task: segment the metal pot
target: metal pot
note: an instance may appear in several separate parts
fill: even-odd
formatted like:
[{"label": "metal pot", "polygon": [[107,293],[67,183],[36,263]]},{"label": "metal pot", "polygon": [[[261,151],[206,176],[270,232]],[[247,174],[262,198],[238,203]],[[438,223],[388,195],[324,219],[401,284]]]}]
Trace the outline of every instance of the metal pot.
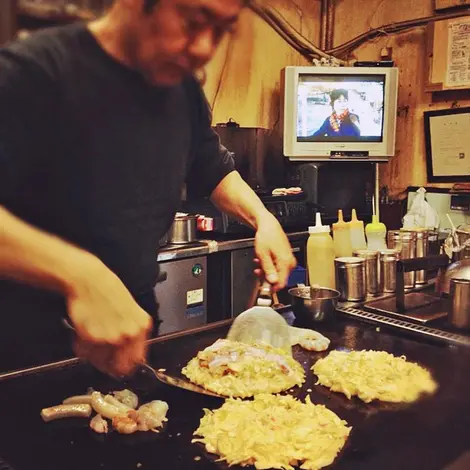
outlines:
[{"label": "metal pot", "polygon": [[168,235],[168,239],[169,243],[173,244],[182,245],[192,243],[197,241],[197,220],[199,218],[195,215],[186,215],[188,214],[181,215],[177,214],[174,219],[173,223],[169,230]]},{"label": "metal pot", "polygon": [[450,283],[451,279],[457,279],[470,280],[470,259],[463,259],[465,260],[458,261],[449,265],[440,282],[440,290],[441,294],[450,295]]},{"label": "metal pot", "polygon": [[450,324],[457,328],[470,329],[470,279],[451,279],[450,284],[450,289],[451,307],[449,313],[449,320]]},{"label": "metal pot", "polygon": [[293,310],[297,320],[302,324],[308,325],[314,323],[332,321],[336,316],[336,307],[340,293],[333,289],[321,287],[315,290],[314,298],[312,298],[312,291],[310,286],[291,288],[288,292],[290,296]]}]

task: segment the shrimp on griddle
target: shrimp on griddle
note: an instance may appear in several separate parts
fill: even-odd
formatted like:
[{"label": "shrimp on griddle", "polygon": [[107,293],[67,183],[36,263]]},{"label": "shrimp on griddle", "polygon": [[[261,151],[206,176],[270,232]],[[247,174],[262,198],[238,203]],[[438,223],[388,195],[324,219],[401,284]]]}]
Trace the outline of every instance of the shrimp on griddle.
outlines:
[{"label": "shrimp on griddle", "polygon": [[137,411],[137,422],[139,431],[145,431],[154,430],[162,426],[165,421],[167,421],[166,415],[169,408],[167,403],[159,400],[155,400],[141,406]]},{"label": "shrimp on griddle", "polygon": [[108,423],[101,415],[97,414],[91,420],[89,424],[90,428],[97,433],[101,434],[105,434],[108,433],[109,429],[108,427]]}]

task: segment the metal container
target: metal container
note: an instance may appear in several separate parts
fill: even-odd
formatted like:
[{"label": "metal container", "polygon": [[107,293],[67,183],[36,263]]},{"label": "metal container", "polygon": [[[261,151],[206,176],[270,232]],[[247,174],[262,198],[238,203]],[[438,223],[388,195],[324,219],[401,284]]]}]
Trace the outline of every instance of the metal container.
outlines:
[{"label": "metal container", "polygon": [[291,299],[291,304],[295,315],[300,324],[307,325],[319,322],[328,322],[336,319],[336,307],[340,293],[335,290],[321,287],[314,290],[315,294],[313,299],[311,293],[311,289],[309,286],[293,288],[288,291]]},{"label": "metal container", "polygon": [[387,245],[388,249],[391,249],[401,251],[401,234],[400,230],[389,230],[387,234]]},{"label": "metal container", "polygon": [[431,255],[439,255],[440,251],[439,236],[439,231],[437,230],[429,230],[428,235],[428,254]]},{"label": "metal container", "polygon": [[450,286],[451,308],[449,314],[449,321],[454,327],[467,329],[470,328],[470,279],[452,279],[450,282]]},{"label": "metal container", "polygon": [[379,273],[379,252],[371,250],[355,250],[354,255],[365,259],[366,273],[366,286],[367,294],[374,296],[378,296],[383,292],[383,288],[380,282]]},{"label": "metal container", "polygon": [[367,291],[366,270],[365,259],[358,257],[344,257],[335,259],[335,266],[336,286],[340,294],[340,299],[346,301],[361,301],[365,300]]},{"label": "metal container", "polygon": [[[400,258],[403,260],[416,258],[416,231],[408,231],[402,230],[400,233],[401,248],[400,253]],[[409,290],[415,288],[416,276],[416,272],[412,271],[404,274],[404,286],[405,290]]]},{"label": "metal container", "polygon": [[[422,231],[416,231],[416,257],[420,258],[428,256],[429,252],[429,246],[428,242],[429,238],[429,231],[424,230]],[[418,285],[427,285],[427,276],[428,274],[426,270],[416,271],[415,284]]]},{"label": "metal container", "polygon": [[193,215],[176,215],[173,223],[168,233],[168,239],[169,243],[173,244],[182,245],[192,243],[197,241],[197,216]]},{"label": "metal container", "polygon": [[397,261],[399,258],[399,254],[396,250],[390,249],[380,251],[379,258],[379,275],[380,283],[383,289],[383,293],[392,293],[396,292],[396,271]]},{"label": "metal container", "polygon": [[[470,238],[470,224],[464,224],[457,227],[456,232],[457,237],[461,246],[469,242]],[[467,247],[460,251],[455,254],[455,259],[456,261],[470,258],[470,244],[468,244]]]},{"label": "metal container", "polygon": [[460,261],[455,262],[448,266],[440,282],[440,290],[441,294],[450,295],[450,283],[452,279],[459,279],[470,280],[470,259],[465,259]]}]

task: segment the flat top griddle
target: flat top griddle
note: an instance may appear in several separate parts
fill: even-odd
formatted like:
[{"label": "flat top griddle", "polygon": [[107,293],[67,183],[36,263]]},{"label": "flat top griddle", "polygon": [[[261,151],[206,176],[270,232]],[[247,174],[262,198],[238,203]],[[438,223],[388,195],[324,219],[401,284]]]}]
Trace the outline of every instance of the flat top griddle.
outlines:
[{"label": "flat top griddle", "polygon": [[[90,387],[103,391],[120,389],[126,385],[107,378],[85,364],[74,363],[40,372],[0,379],[0,455],[16,470],[133,470],[138,469],[199,470],[228,469],[225,464],[215,462],[215,458],[206,453],[201,444],[191,444],[192,433],[197,428],[204,409],[220,407],[224,400],[193,393],[154,382],[148,383],[137,391],[142,400],[161,399],[169,402],[169,421],[160,434],[142,433],[129,436],[112,435],[102,436],[89,431],[87,420],[66,420],[44,424],[39,415],[40,409],[60,402],[67,396],[83,393]],[[375,326],[339,319],[335,325],[317,328],[332,340],[331,348],[364,349],[379,349],[417,361],[432,371],[440,386],[436,395],[409,406],[376,403],[366,404],[357,399],[347,400],[344,396],[314,385],[316,378],[308,372],[306,384],[300,389],[294,389],[293,394],[302,399],[309,393],[314,403],[324,404],[354,427],[344,451],[330,469],[388,470],[443,469],[470,448],[470,349],[430,345],[376,330]],[[218,326],[201,331],[160,339],[151,346],[149,362],[156,368],[165,368],[171,375],[178,375],[182,366],[200,350],[226,334],[228,325]],[[312,353],[296,348],[294,354],[307,370],[323,353]]]}]

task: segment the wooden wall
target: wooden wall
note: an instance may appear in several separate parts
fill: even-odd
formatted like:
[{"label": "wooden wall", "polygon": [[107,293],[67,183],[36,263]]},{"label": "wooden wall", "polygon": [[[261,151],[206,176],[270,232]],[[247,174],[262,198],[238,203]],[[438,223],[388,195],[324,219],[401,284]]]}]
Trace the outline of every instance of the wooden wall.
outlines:
[{"label": "wooden wall", "polygon": [[[214,104],[214,99],[217,94],[213,111],[213,123],[227,122],[231,117],[242,126],[272,128],[279,120],[279,92],[280,70],[287,65],[308,65],[307,61],[274,32],[270,27],[256,16],[253,12],[246,10],[242,15],[236,32],[221,45],[216,56],[207,69],[207,80],[205,91],[210,103]],[[269,5],[277,9],[290,22],[308,38],[318,45],[320,26],[320,0],[269,0]]]},{"label": "wooden wall", "polygon": [[[362,60],[379,60],[381,47],[388,46],[393,48],[392,58],[400,69],[399,107],[397,127],[397,153],[390,163],[381,167],[381,183],[388,186],[391,194],[398,195],[410,185],[428,185],[426,174],[426,162],[424,141],[423,112],[427,110],[449,108],[453,105],[470,106],[470,91],[444,92],[439,96],[434,96],[424,91],[427,70],[426,43],[427,39],[425,27],[395,36],[385,36],[362,46],[355,51],[355,56]],[[433,14],[433,0],[395,0],[391,1],[379,0],[336,0],[336,16],[334,40],[336,46],[369,29],[394,22],[408,20]],[[445,187],[450,185],[440,185]]]}]

